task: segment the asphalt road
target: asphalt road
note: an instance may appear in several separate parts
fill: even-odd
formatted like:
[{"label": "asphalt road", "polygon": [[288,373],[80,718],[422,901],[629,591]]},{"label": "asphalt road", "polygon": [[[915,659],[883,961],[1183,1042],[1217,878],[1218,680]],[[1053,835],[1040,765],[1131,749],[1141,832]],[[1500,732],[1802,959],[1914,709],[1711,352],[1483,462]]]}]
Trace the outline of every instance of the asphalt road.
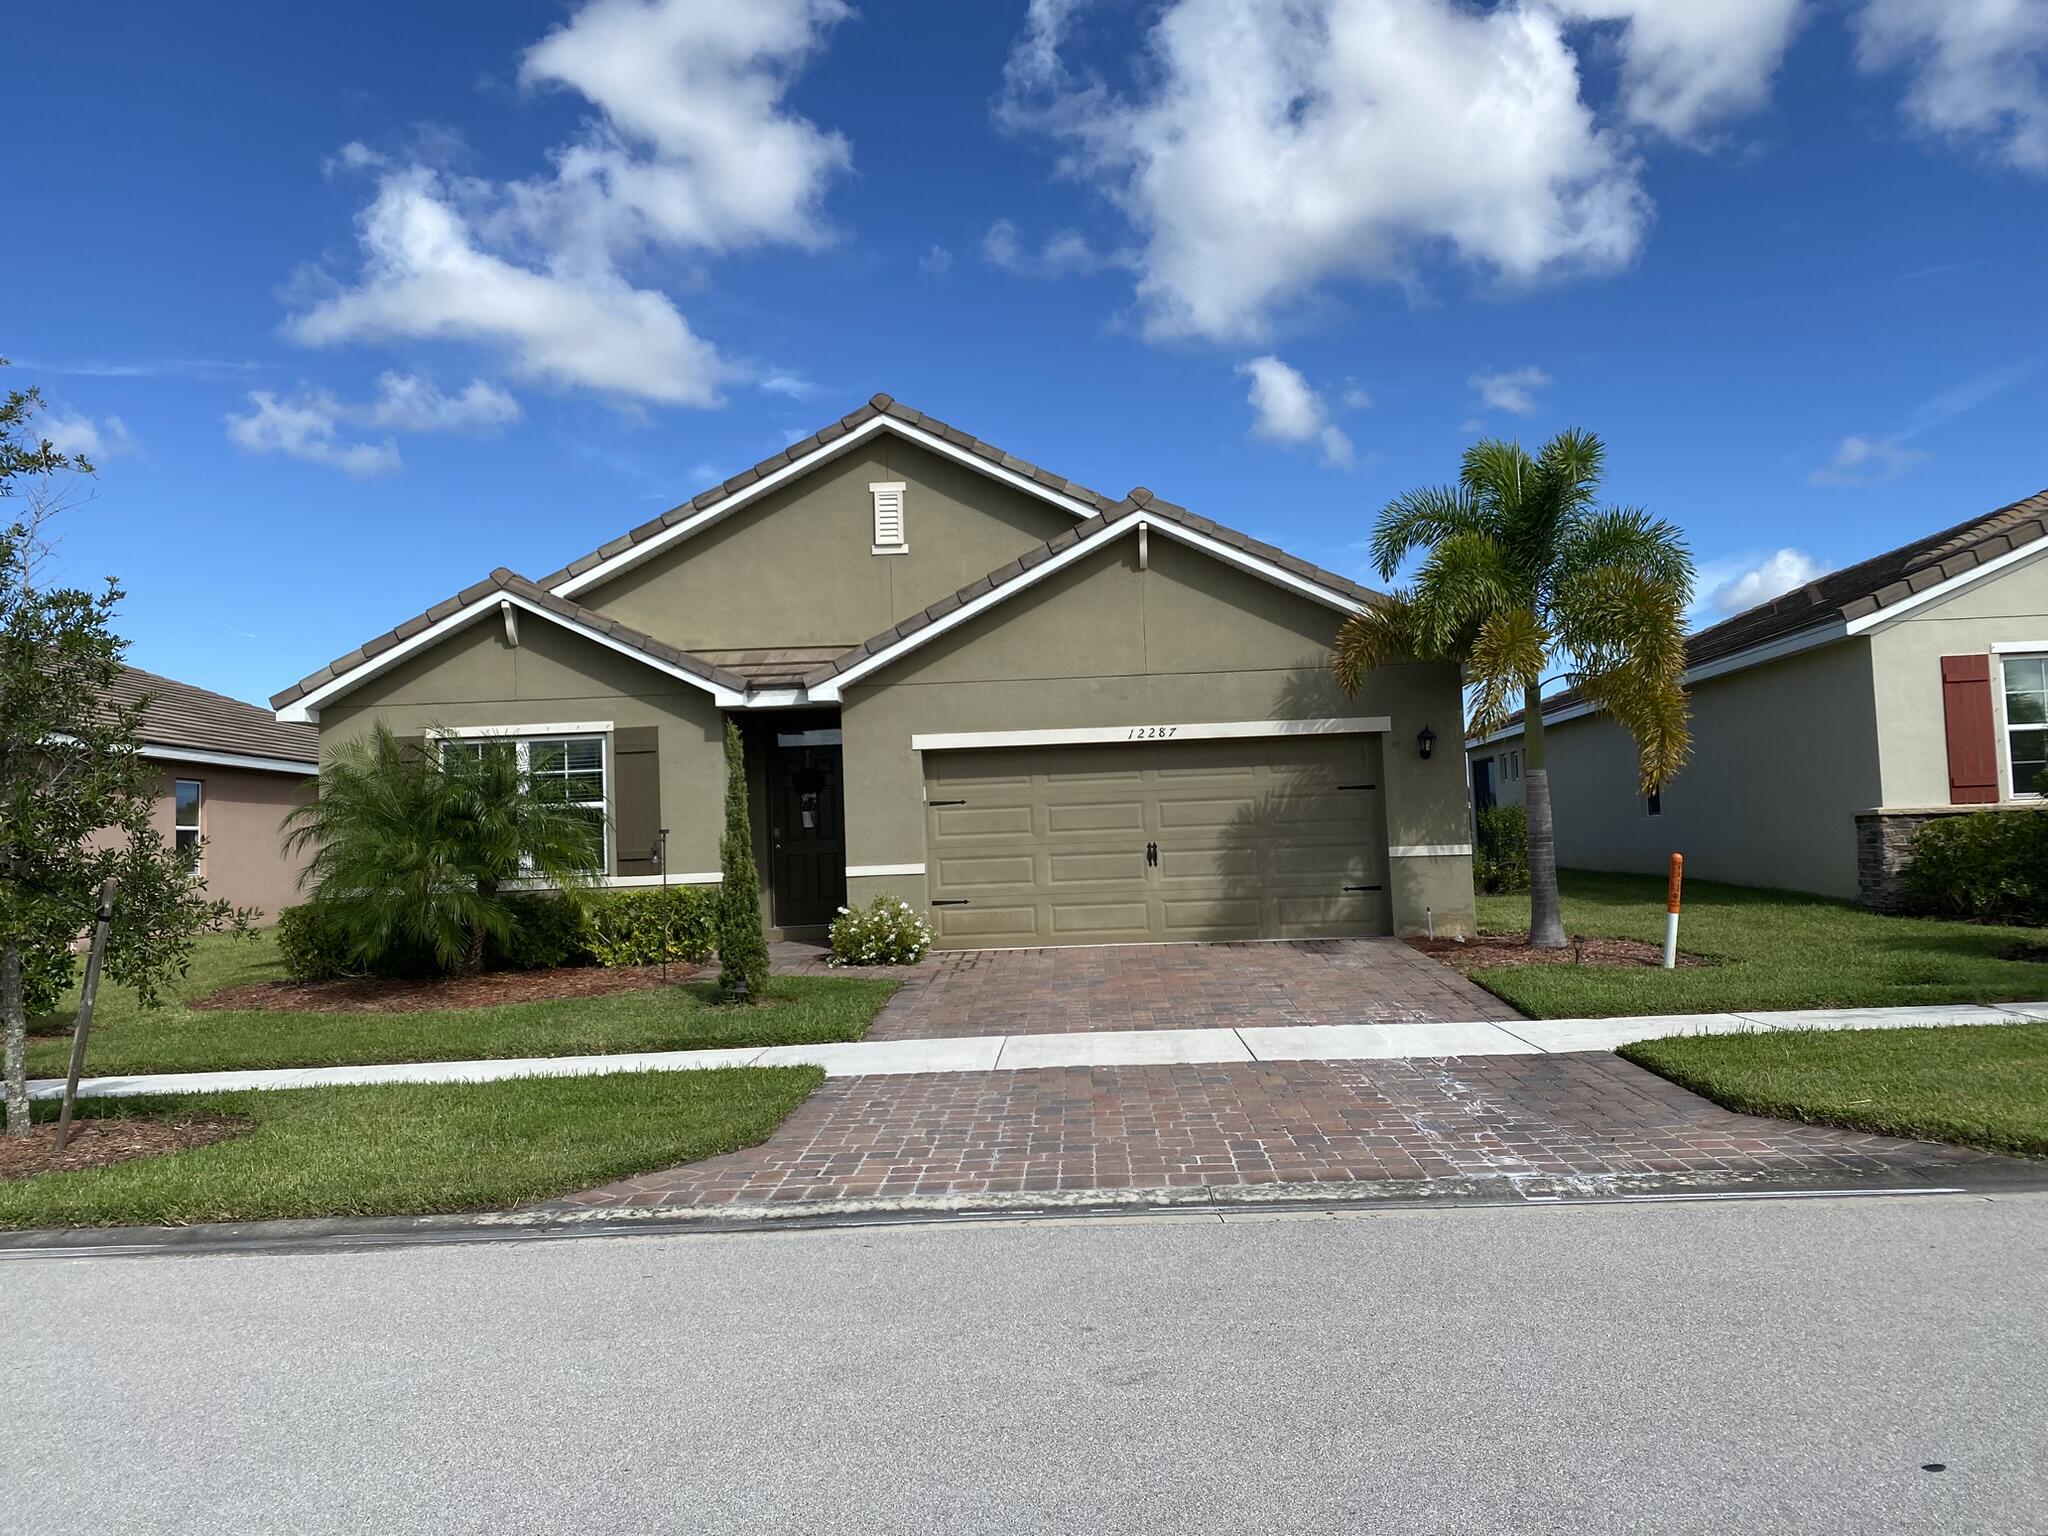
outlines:
[{"label": "asphalt road", "polygon": [[1,1265],[0,1528],[39,1532],[1261,1532],[2042,1532],[2048,1523],[2048,1195],[1441,1211],[656,1237],[353,1252],[17,1262]]}]

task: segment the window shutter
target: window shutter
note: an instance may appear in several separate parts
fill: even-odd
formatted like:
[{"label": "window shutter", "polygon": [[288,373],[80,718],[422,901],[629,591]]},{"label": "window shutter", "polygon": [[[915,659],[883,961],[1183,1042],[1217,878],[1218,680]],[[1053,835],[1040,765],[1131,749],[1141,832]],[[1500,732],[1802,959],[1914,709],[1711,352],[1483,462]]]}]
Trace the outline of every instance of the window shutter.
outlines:
[{"label": "window shutter", "polygon": [[1988,803],[1998,800],[1998,774],[1989,655],[1942,656],[1941,662],[1950,798],[1952,804]]},{"label": "window shutter", "polygon": [[873,543],[877,549],[899,548],[905,546],[904,486],[900,484],[878,484],[871,486],[874,512],[873,525]]},{"label": "window shutter", "polygon": [[613,760],[611,768],[615,872],[618,876],[659,874],[658,856],[660,813],[657,731],[656,726],[616,728],[612,738]]}]

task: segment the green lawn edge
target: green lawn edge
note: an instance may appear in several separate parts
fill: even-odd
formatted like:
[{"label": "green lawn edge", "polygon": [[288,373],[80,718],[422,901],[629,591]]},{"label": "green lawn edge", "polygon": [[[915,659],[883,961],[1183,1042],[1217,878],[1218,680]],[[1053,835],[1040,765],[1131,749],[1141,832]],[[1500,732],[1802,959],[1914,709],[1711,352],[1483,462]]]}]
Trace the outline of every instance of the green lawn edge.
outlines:
[{"label": "green lawn edge", "polygon": [[1730,1035],[1666,1037],[1619,1047],[1622,1057],[1732,1111],[1912,1139],[1955,1143],[2006,1154],[2048,1157],[2048,1022],[1863,1030],[1772,1030]]},{"label": "green lawn edge", "polygon": [[[1470,972],[1473,981],[1533,1018],[1600,1017],[1789,1009],[2038,1001],[2048,997],[2048,964],[2002,958],[1999,951],[2044,939],[2039,929],[1884,915],[1821,896],[1688,880],[1680,928],[1680,948],[1709,962],[1667,972],[1655,967],[1604,967],[1557,964],[1481,967]],[[1664,878],[1570,870],[1559,876],[1566,933],[1631,938],[1661,946],[1665,919]],[[1520,893],[1479,897],[1479,928],[1488,933],[1527,932],[1528,896]]]},{"label": "green lawn edge", "polygon": [[761,1143],[825,1080],[821,1068],[807,1067],[723,1068],[458,1084],[361,1086],[85,1101],[83,1116],[233,1115],[256,1122],[249,1134],[201,1148],[93,1169],[0,1182],[0,1229],[183,1225],[228,1221],[441,1214],[514,1208],[645,1172],[733,1152]]}]

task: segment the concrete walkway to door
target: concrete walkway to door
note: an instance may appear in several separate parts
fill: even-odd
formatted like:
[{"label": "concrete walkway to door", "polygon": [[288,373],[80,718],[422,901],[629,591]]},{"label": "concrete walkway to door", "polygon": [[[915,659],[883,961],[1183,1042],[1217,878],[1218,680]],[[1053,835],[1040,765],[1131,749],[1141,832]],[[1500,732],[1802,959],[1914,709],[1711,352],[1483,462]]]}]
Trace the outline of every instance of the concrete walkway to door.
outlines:
[{"label": "concrete walkway to door", "polygon": [[[1025,1035],[1346,1024],[1409,1024],[1515,1020],[1518,1012],[1464,977],[1393,938],[1362,938],[1280,942],[1134,945],[942,952],[918,966],[887,969],[906,984],[876,1018],[866,1038],[877,1041]],[[773,954],[777,972],[824,974],[822,950],[780,943]]]}]

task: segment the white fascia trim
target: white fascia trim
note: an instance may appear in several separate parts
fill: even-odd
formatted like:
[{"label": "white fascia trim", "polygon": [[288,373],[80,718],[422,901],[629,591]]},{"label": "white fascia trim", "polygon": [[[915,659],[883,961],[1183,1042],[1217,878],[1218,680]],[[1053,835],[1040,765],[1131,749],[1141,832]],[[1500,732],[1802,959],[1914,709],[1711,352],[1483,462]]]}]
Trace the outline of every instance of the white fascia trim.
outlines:
[{"label": "white fascia trim", "polygon": [[1997,642],[1990,645],[1989,650],[1995,655],[2048,653],[2048,637],[2040,640],[2020,642]]},{"label": "white fascia trim", "polygon": [[1908,597],[1848,623],[1847,633],[1855,635],[1886,627],[1924,605],[1945,599],[1959,590],[2015,564],[2048,553],[2048,538],[2032,541],[1958,575],[1944,580]]},{"label": "white fascia trim", "polygon": [[742,705],[728,706],[750,710],[764,710],[798,708],[810,702],[810,697],[805,689],[800,687],[761,690],[750,694]]},{"label": "white fascia trim", "polygon": [[1474,847],[1469,843],[1414,845],[1390,845],[1388,852],[1392,857],[1470,857]]},{"label": "white fascia trim", "polygon": [[[632,889],[663,886],[665,877],[658,875],[608,875],[601,878],[601,887],[609,889]],[[722,882],[721,872],[715,870],[707,872],[680,872],[667,874],[666,883],[672,886],[693,885],[716,885]]]},{"label": "white fascia trim", "polygon": [[885,414],[869,421],[684,520],[553,588],[557,596],[574,597],[656,552],[688,536],[704,524],[792,480],[882,431],[887,431],[1059,507],[1082,519],[1097,515],[1100,508],[1054,490],[945,440]]},{"label": "white fascia trim", "polygon": [[317,776],[320,767],[317,762],[153,744],[144,744],[137,749],[138,755],[145,758],[175,763],[188,762],[208,766],[228,767],[309,777]]},{"label": "white fascia trim", "polygon": [[926,864],[920,862],[916,863],[861,865],[848,865],[845,871],[847,878],[923,876],[926,872]]},{"label": "white fascia trim", "polygon": [[325,684],[276,712],[280,720],[290,722],[315,722],[319,707],[487,614],[496,613],[506,603],[600,645],[710,693],[719,706],[732,709],[746,703],[744,695],[623,643],[600,631],[567,619],[521,596],[500,590],[493,592]]},{"label": "white fascia trim", "polygon": [[614,722],[608,721],[443,727],[431,727],[425,732],[427,736],[442,739],[465,739],[511,737],[542,737],[608,734],[615,729]]},{"label": "white fascia trim", "polygon": [[1362,611],[1363,603],[1174,521],[1147,517],[1141,510],[1134,510],[1090,536],[919,629],[810,690],[813,702],[841,702],[845,687],[1067,567],[1090,556],[1134,529],[1150,528],[1347,614]]},{"label": "white fascia trim", "polygon": [[1392,729],[1390,716],[1259,721],[1172,723],[1086,727],[919,734],[911,736],[911,748],[918,752],[1054,745],[1114,744],[1130,742],[1165,743],[1180,740],[1209,740],[1317,735],[1386,733]]}]

